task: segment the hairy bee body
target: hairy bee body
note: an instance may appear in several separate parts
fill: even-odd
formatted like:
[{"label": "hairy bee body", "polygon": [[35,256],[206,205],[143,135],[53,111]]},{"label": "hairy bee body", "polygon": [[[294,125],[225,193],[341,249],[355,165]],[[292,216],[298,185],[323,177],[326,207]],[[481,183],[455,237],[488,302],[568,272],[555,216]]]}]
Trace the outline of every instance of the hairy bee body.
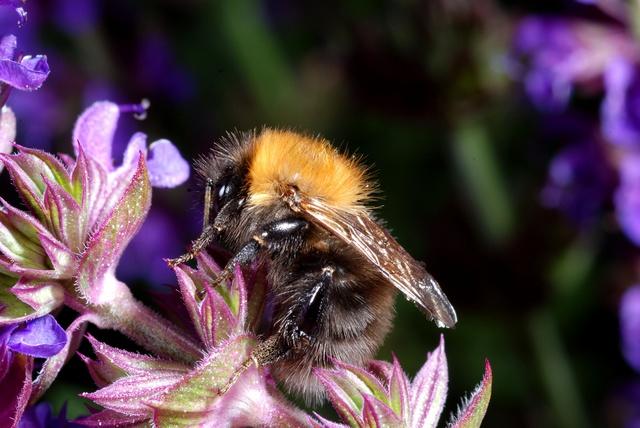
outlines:
[{"label": "hairy bee body", "polygon": [[422,305],[435,320],[448,327],[455,323],[455,313],[437,285],[417,261],[413,260],[375,219],[367,206],[374,188],[356,159],[344,156],[324,140],[290,132],[266,129],[261,132],[230,136],[214,147],[212,153],[196,164],[200,175],[211,188],[212,195],[205,218],[212,218],[211,228],[206,226],[200,243],[208,243],[211,235],[234,254],[226,269],[259,261],[267,264],[273,311],[268,336],[274,338],[270,355],[261,362],[271,365],[272,373],[290,391],[300,394],[309,402],[321,399],[321,388],[312,373],[313,368],[331,365],[334,360],[360,365],[372,358],[391,326],[394,297],[398,288],[412,300]]}]

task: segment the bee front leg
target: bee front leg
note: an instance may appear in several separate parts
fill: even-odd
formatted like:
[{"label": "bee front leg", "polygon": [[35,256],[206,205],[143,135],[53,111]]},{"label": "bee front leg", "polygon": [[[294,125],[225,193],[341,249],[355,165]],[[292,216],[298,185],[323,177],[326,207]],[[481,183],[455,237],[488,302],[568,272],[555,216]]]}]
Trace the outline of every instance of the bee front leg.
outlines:
[{"label": "bee front leg", "polygon": [[222,283],[232,278],[236,266],[245,267],[249,265],[265,252],[275,253],[286,249],[290,251],[301,245],[304,235],[309,228],[309,224],[306,220],[296,217],[292,217],[272,222],[261,228],[258,233],[235,254],[233,255],[217,278],[214,285]]}]

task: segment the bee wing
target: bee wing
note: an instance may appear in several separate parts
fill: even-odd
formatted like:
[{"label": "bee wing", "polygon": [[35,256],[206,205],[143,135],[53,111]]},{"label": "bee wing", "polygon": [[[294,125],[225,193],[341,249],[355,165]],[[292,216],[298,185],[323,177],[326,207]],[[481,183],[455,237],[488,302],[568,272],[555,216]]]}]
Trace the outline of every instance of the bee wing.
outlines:
[{"label": "bee wing", "polygon": [[374,266],[375,266],[386,279],[404,294],[407,299],[413,302],[431,317],[439,327],[453,327],[458,320],[454,309],[436,281],[425,269],[422,265],[411,257],[407,252],[391,235],[388,231],[373,220],[365,210],[346,211],[334,208],[324,203],[319,199],[297,195],[295,207],[310,220],[344,241],[355,249]]}]

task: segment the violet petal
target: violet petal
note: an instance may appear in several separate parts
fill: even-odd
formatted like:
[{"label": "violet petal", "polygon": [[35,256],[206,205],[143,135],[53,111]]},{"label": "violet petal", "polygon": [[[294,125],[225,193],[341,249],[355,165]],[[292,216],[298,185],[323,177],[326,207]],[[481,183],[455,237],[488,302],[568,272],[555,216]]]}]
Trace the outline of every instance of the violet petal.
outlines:
[{"label": "violet petal", "polygon": [[169,141],[164,139],[156,141],[149,146],[148,165],[149,175],[151,184],[155,187],[172,188],[184,183],[189,178],[190,172],[189,164],[181,155],[177,148]]},{"label": "violet petal", "polygon": [[14,351],[36,357],[50,357],[56,354],[65,346],[67,339],[66,333],[57,322],[54,317],[50,315],[45,316],[27,322],[13,331],[8,341],[8,347]]},{"label": "violet petal", "polygon": [[0,60],[8,59],[9,60],[13,59],[15,50],[17,47],[17,39],[15,35],[10,34],[3,36],[0,40]]},{"label": "violet petal", "polygon": [[79,155],[78,144],[80,144],[88,156],[94,159],[98,162],[109,172],[113,170],[112,149],[112,145],[120,113],[119,107],[114,103],[106,101],[100,101],[93,104],[83,112],[76,122],[73,134],[73,143],[76,155]]},{"label": "violet petal", "polygon": [[29,91],[38,89],[42,85],[49,75],[49,68],[46,56],[41,55],[35,56],[25,56],[20,63],[7,59],[0,60],[0,82],[7,84],[17,89]]}]

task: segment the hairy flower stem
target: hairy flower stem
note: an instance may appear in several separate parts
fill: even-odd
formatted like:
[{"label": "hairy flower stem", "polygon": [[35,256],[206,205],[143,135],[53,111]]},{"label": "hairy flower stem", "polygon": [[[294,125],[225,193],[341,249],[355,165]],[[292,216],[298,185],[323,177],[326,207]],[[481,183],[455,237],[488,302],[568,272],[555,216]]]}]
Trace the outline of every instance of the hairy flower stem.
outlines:
[{"label": "hairy flower stem", "polygon": [[159,356],[169,357],[173,360],[188,363],[192,363],[202,358],[202,354],[197,345],[183,332],[174,327],[170,322],[134,298],[129,291],[125,284],[120,283],[123,289],[117,298],[106,304],[100,306],[96,311],[106,323],[108,327],[120,332],[147,350]]}]

